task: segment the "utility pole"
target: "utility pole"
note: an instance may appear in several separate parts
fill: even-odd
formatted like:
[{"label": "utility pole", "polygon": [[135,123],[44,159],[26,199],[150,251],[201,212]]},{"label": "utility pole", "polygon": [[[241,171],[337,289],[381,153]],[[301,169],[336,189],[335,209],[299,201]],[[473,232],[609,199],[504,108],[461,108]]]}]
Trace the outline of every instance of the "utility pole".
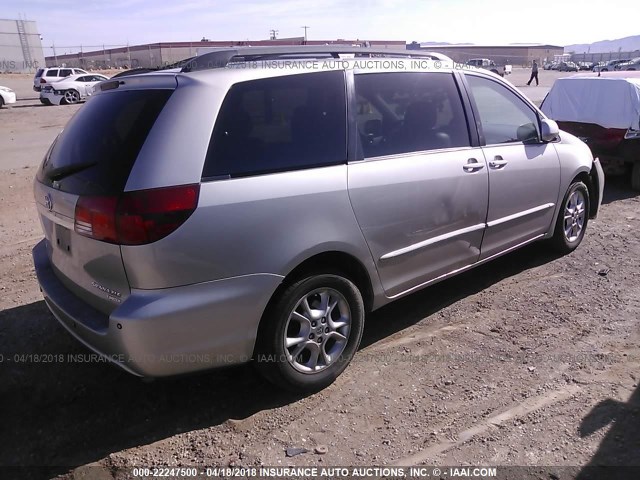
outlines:
[{"label": "utility pole", "polygon": [[306,45],[307,41],[307,30],[312,27],[310,27],[305,25],[300,28],[304,29],[304,42]]},{"label": "utility pole", "polygon": [[270,30],[270,40],[276,40],[277,38],[277,34],[280,32],[277,30],[274,29]]}]

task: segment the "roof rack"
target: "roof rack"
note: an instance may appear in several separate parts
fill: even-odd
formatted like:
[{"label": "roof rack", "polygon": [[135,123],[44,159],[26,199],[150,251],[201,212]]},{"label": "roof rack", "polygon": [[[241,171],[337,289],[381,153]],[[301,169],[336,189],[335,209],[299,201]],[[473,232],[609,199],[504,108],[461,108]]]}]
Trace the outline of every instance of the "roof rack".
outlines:
[{"label": "roof rack", "polygon": [[434,60],[439,60],[432,53],[418,50],[407,50],[335,45],[323,45],[321,46],[296,46],[262,47],[221,48],[183,61],[181,72],[191,72],[219,68],[223,68],[232,63],[256,61],[292,59],[313,59],[330,58],[339,59],[341,55],[353,55],[357,57],[393,57],[426,58]]}]

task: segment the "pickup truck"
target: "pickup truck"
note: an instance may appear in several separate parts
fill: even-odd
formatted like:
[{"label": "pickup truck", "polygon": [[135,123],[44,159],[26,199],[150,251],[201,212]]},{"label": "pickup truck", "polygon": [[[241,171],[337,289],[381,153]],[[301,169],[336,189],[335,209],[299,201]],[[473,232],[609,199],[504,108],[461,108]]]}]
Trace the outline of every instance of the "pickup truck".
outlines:
[{"label": "pickup truck", "polygon": [[495,62],[486,58],[474,58],[476,59],[471,59],[466,62],[466,65],[474,67],[481,68],[488,70],[503,77],[512,73],[512,65],[502,65],[498,66]]}]

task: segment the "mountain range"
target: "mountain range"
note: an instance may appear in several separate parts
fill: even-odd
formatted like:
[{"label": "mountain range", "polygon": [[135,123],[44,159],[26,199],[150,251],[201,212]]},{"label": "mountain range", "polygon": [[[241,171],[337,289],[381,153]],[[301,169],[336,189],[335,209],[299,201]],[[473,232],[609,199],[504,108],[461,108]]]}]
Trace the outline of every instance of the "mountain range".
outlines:
[{"label": "mountain range", "polygon": [[[605,53],[622,51],[620,52],[634,52],[640,49],[640,35],[636,35],[618,39],[597,41],[590,44],[575,44],[563,46],[566,53],[572,52],[577,53]],[[438,42],[422,42],[423,46],[425,44],[437,46],[438,45],[444,46],[449,45],[460,45],[460,43]],[[509,45],[523,45],[520,43],[512,43]],[[466,45],[473,45],[472,42]],[[417,44],[417,42],[412,42],[413,44]]]},{"label": "mountain range", "polygon": [[589,44],[582,44],[566,45],[565,48],[565,52],[586,53],[584,52],[595,53],[604,53],[621,51],[622,52],[633,52],[640,49],[640,35],[636,35],[613,40],[605,40],[599,41]]}]

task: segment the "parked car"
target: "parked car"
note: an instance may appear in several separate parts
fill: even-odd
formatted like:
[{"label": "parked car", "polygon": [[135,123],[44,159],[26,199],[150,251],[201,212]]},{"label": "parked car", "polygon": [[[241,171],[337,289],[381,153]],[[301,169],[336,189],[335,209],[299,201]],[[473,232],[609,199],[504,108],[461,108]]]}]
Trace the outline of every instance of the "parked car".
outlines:
[{"label": "parked car", "polygon": [[11,104],[15,103],[17,99],[14,91],[7,87],[0,86],[0,108],[7,104]]},{"label": "parked car", "polygon": [[627,59],[619,59],[617,60],[611,60],[598,67],[594,67],[594,71],[599,72],[603,72],[614,71],[616,66],[621,63],[627,62],[629,60]]},{"label": "parked car", "polygon": [[547,62],[543,64],[543,70],[552,70],[552,68],[554,64],[551,62]]},{"label": "parked car", "polygon": [[618,66],[618,70],[627,71],[633,71],[640,70],[640,57],[631,60],[627,62],[619,64]]},{"label": "parked car", "polygon": [[56,67],[52,68],[41,68],[36,71],[33,82],[33,87],[34,91],[40,92],[43,86],[49,83],[55,82],[61,79],[72,75],[87,74],[85,70],[77,68],[61,68]]},{"label": "parked car", "polygon": [[582,62],[578,62],[577,65],[580,71],[588,71],[592,70],[593,67],[593,63],[592,62],[588,62],[584,61]]},{"label": "parked car", "polygon": [[591,70],[594,72],[599,72],[606,64],[606,62],[597,62],[593,64]]},{"label": "parked car", "polygon": [[571,62],[561,62],[558,67],[558,70],[562,72],[571,72],[569,71],[577,72],[579,69],[577,65],[575,63]]},{"label": "parked car", "polygon": [[620,61],[614,65],[614,71],[623,70],[625,70],[624,66],[628,63],[631,62],[631,59],[625,59]]},{"label": "parked car", "polygon": [[486,58],[474,58],[476,59],[471,59],[466,62],[467,66],[485,69],[490,71],[501,76],[505,76],[512,73],[512,65],[505,64],[501,65],[498,65],[493,61]]},{"label": "parked car", "polygon": [[[584,143],[562,131],[511,84],[486,70],[426,67],[409,71],[393,61],[382,71],[378,62],[421,55],[411,50],[396,51],[327,45],[322,47],[248,48],[224,49],[197,57],[178,72],[159,72],[127,76],[101,83],[92,99],[74,116],[54,142],[37,171],[33,192],[45,237],[33,250],[35,269],[47,305],[63,326],[86,346],[135,375],[158,377],[253,361],[269,380],[290,390],[316,390],[329,384],[344,370],[357,351],[367,312],[532,242],[547,239],[561,252],[571,252],[581,243],[589,220],[598,213],[604,185],[603,171]],[[330,59],[342,56],[344,62],[320,62],[316,71],[291,63],[291,59]],[[289,69],[272,68],[286,61]]]},{"label": "parked car", "polygon": [[599,158],[607,173],[630,173],[632,187],[636,190],[640,190],[640,74],[633,72],[609,72],[600,77],[582,74],[557,80],[540,107],[544,113],[557,121],[561,128],[577,136],[589,146],[594,156]]},{"label": "parked car", "polygon": [[44,86],[40,92],[40,102],[46,105],[55,105],[74,104],[84,100],[93,94],[94,86],[103,81],[108,80],[108,77],[98,74],[81,74],[70,76],[56,82]]}]

